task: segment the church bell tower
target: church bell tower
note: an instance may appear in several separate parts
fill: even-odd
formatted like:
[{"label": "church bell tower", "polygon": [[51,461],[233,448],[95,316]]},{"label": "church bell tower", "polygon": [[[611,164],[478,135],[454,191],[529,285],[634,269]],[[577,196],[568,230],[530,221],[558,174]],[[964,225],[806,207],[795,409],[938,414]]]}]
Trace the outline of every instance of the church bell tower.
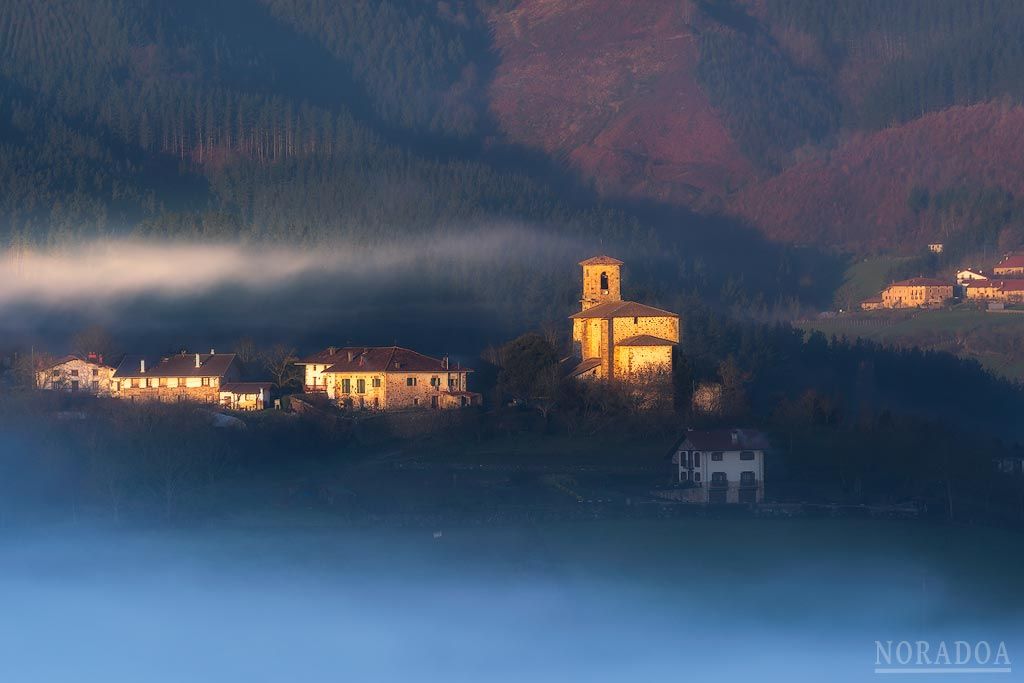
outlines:
[{"label": "church bell tower", "polygon": [[581,310],[586,310],[598,304],[610,301],[621,301],[621,268],[623,262],[613,258],[601,255],[579,262],[583,269],[583,284],[581,302]]}]

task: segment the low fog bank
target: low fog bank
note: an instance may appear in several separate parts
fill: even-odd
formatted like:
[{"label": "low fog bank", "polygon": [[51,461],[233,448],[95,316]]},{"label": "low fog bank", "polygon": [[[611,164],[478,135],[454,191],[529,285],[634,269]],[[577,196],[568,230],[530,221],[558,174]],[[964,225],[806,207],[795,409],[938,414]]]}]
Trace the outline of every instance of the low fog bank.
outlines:
[{"label": "low fog bank", "polygon": [[[1021,645],[1020,588],[1012,585],[1013,566],[994,573],[995,547],[955,563],[926,528],[916,540],[900,525],[845,526],[833,540],[812,524],[761,521],[761,543],[744,533],[731,539],[737,520],[692,520],[683,522],[560,525],[546,528],[446,529],[439,539],[428,530],[312,530],[308,528],[111,534],[68,529],[0,539],[5,562],[0,570],[0,591],[7,597],[0,618],[0,678],[7,680],[147,681],[416,680],[477,681],[658,679],[855,681],[871,679],[875,639],[953,638],[1006,640],[1012,652]],[[1013,564],[1021,559],[1012,552],[1002,560]]]},{"label": "low fog bank", "polygon": [[431,352],[474,355],[488,344],[502,341],[525,325],[564,315],[576,296],[577,260],[589,254],[581,244],[510,224],[459,236],[425,236],[389,245],[329,244],[301,248],[261,245],[126,241],[99,241],[44,250],[9,250],[0,257],[0,335],[57,352],[77,330],[100,324],[126,348],[228,348],[244,336],[260,342],[282,342],[309,349],[340,343],[379,345],[398,343]]}]

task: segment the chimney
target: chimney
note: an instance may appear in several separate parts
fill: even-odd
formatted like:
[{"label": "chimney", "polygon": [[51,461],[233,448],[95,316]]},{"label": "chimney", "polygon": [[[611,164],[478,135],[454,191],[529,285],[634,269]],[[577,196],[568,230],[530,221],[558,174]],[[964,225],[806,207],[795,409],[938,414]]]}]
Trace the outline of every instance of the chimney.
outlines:
[{"label": "chimney", "polygon": [[212,348],[210,350],[210,356],[215,355],[215,350],[216,349]]},{"label": "chimney", "polygon": [[739,431],[737,430],[732,430],[731,433],[731,441],[733,445],[737,445],[739,441]]},{"label": "chimney", "polygon": [[354,357],[354,353],[351,349],[347,353],[347,358],[349,363],[351,363]]},{"label": "chimney", "polygon": [[196,369],[201,367],[200,354],[196,352],[195,357],[195,365]]},{"label": "chimney", "polygon": [[448,370],[449,368],[449,359],[447,355],[445,355],[442,360],[442,365],[443,369]]},{"label": "chimney", "polygon": [[337,351],[336,347],[332,346],[331,346],[329,347],[328,348],[328,354],[332,356],[335,355],[336,351]]},{"label": "chimney", "polygon": [[144,359],[140,359],[140,374],[144,374],[145,372],[145,361]]}]

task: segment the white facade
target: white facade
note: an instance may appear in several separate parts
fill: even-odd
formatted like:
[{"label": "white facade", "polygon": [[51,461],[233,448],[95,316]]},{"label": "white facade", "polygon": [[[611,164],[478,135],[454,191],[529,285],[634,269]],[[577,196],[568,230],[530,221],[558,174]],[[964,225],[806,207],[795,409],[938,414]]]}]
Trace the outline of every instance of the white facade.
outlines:
[{"label": "white facade", "polygon": [[720,430],[708,432],[688,432],[686,437],[677,445],[672,457],[675,483],[683,487],[682,499],[688,502],[703,503],[755,503],[763,501],[764,495],[766,438],[759,433],[740,430]]}]

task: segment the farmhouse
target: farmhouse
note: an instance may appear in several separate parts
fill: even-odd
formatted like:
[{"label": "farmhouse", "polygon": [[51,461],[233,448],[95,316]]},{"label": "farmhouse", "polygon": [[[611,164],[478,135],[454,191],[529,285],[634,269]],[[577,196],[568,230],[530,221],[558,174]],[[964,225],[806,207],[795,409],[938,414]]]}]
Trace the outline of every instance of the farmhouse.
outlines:
[{"label": "farmhouse", "polygon": [[115,369],[110,365],[105,363],[102,355],[89,354],[84,357],[76,355],[67,355],[47,365],[37,372],[37,387],[46,390],[66,391],[75,393],[82,392],[97,396],[109,396],[111,392],[111,378]]},{"label": "farmhouse", "polygon": [[1000,263],[995,266],[993,270],[994,274],[998,276],[1017,275],[1024,275],[1024,252],[1019,251],[1007,254]]},{"label": "farmhouse", "polygon": [[981,281],[990,279],[982,271],[971,269],[964,269],[956,272],[956,280],[958,284],[965,285],[974,281]]},{"label": "farmhouse", "polygon": [[679,318],[677,314],[636,302],[621,300],[621,261],[607,256],[597,256],[581,262],[583,277],[581,311],[571,316],[573,340],[580,359],[579,364],[570,372],[570,376],[613,380],[617,379],[629,381],[650,373],[672,372],[672,348],[679,340]]},{"label": "farmhouse", "polygon": [[920,277],[891,283],[882,293],[883,308],[894,308],[931,307],[940,306],[953,297],[953,285],[942,280],[931,278]]},{"label": "farmhouse", "polygon": [[698,503],[760,503],[764,497],[764,469],[765,453],[770,447],[767,437],[759,431],[740,429],[723,429],[706,431],[688,430],[673,448],[671,457],[673,480],[682,486],[682,501]]},{"label": "farmhouse", "polygon": [[471,369],[451,366],[447,358],[437,359],[400,347],[330,347],[298,362],[305,370],[305,386],[308,393],[325,393],[343,408],[373,410],[395,410],[419,408],[445,409],[466,407],[481,404],[481,395],[468,390],[467,379]]},{"label": "farmhouse", "polygon": [[163,358],[154,363],[141,356],[126,356],[118,366],[112,378],[112,392],[115,396],[135,401],[190,401],[214,404],[221,403],[220,390],[224,385],[239,380],[239,366],[233,353],[219,354],[212,351],[208,354],[193,353],[182,353]]}]

